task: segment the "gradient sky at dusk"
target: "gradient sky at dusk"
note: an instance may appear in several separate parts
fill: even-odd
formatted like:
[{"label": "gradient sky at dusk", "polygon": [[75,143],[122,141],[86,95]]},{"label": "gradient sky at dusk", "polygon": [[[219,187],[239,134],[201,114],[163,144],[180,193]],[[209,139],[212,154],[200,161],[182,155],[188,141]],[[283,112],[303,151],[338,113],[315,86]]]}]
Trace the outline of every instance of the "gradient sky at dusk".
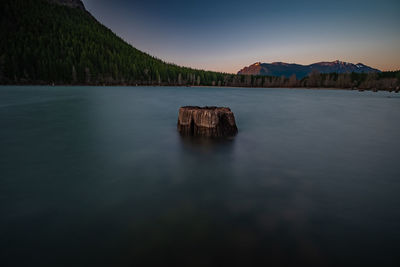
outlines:
[{"label": "gradient sky at dusk", "polygon": [[303,64],[308,64],[323,61],[341,60],[356,63],[360,62],[384,70],[393,70],[400,69],[400,0],[334,0],[326,1],[308,0],[304,1],[292,0],[271,1],[267,0],[238,1],[218,0],[185,1],[181,0],[140,0],[83,0],[87,8],[97,19],[135,47],[161,59],[181,65],[210,70],[236,73],[240,69],[255,62],[274,62],[279,61]]}]

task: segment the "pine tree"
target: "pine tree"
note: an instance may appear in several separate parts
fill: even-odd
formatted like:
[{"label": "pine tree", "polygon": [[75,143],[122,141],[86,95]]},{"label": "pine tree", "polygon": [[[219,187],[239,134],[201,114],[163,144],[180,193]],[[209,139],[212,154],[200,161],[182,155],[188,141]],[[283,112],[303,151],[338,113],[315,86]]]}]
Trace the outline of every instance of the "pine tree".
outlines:
[{"label": "pine tree", "polygon": [[72,81],[74,84],[77,83],[77,75],[76,71],[75,66],[72,66]]}]

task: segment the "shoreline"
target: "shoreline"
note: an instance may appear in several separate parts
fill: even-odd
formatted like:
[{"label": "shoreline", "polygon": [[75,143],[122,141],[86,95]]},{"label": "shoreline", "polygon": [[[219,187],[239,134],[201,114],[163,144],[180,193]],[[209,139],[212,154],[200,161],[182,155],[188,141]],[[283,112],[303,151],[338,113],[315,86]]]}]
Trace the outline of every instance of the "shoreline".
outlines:
[{"label": "shoreline", "polygon": [[370,89],[348,88],[321,87],[257,87],[235,86],[216,86],[196,85],[192,86],[180,85],[127,85],[123,84],[117,85],[98,85],[76,84],[73,85],[69,84],[53,84],[55,85],[49,84],[0,84],[0,88],[9,86],[10,87],[19,87],[17,86],[23,87],[27,86],[36,87],[175,87],[198,88],[237,88],[260,89],[273,89],[310,90],[337,90],[350,91],[369,92],[367,91],[374,92],[381,92],[398,93],[400,92],[399,88],[393,89],[380,90],[376,89]]}]

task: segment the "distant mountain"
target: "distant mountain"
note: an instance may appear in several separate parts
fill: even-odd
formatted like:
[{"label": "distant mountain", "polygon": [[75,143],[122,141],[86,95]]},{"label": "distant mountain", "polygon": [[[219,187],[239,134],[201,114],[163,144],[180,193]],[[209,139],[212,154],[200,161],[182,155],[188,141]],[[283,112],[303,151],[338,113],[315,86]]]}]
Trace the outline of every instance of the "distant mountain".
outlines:
[{"label": "distant mountain", "polygon": [[301,79],[309,75],[312,71],[317,71],[321,73],[379,73],[382,71],[372,68],[361,63],[355,64],[340,61],[337,60],[332,62],[321,62],[308,65],[290,64],[281,62],[267,63],[261,63],[259,62],[244,68],[238,72],[238,74],[251,75],[274,76],[284,76],[288,78],[294,74],[296,75],[297,79]]}]

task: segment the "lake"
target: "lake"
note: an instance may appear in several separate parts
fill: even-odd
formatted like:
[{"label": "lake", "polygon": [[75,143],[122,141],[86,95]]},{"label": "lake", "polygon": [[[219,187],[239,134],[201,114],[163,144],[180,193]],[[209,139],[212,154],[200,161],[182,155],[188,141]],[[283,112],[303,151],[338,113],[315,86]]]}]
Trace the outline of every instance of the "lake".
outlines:
[{"label": "lake", "polygon": [[[400,232],[400,94],[333,90],[231,88],[139,87],[4,87],[0,88],[0,266],[167,266],[288,266],[354,266],[362,264],[376,266],[399,266]],[[176,126],[179,106],[204,105],[229,106],[235,114],[239,132],[234,140],[204,141],[182,139],[177,132]]]}]

